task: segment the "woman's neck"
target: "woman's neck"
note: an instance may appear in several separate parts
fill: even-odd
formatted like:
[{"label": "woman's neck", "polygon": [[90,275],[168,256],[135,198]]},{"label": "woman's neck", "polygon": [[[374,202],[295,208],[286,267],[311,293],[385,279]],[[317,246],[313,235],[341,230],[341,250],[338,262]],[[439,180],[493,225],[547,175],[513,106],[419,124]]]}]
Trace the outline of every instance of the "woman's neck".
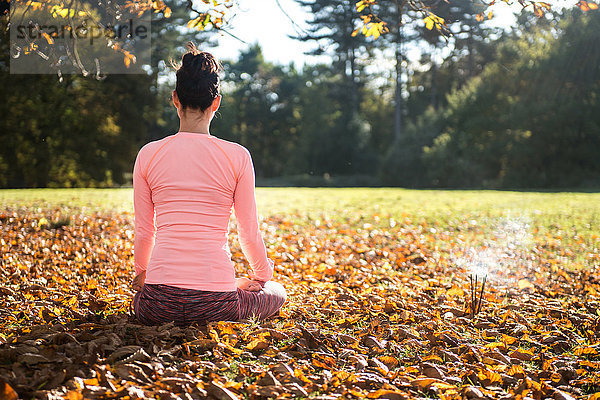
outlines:
[{"label": "woman's neck", "polygon": [[179,132],[189,132],[193,133],[206,134],[210,135],[210,118],[202,118],[197,114],[191,114],[189,115],[183,116],[180,119],[180,123]]}]

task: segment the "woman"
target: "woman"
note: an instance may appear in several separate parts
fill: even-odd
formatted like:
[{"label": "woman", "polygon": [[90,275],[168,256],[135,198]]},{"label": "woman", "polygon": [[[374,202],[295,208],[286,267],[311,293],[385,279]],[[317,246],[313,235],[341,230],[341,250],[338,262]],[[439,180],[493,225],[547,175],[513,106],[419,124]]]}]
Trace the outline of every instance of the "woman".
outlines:
[{"label": "woman", "polygon": [[[172,321],[179,325],[222,320],[235,321],[251,317],[266,318],[276,313],[286,300],[286,291],[281,285],[272,281],[274,263],[268,258],[258,223],[254,191],[255,176],[250,153],[241,145],[212,136],[209,129],[211,121],[220,104],[219,62],[209,53],[200,51],[191,43],[187,43],[188,50],[176,72],[177,82],[172,98],[180,120],[180,128],[178,133],[145,145],[138,154],[134,168],[135,250],[134,254],[136,275],[133,285],[138,292],[134,297],[133,306],[136,317],[144,324],[157,324]],[[236,216],[241,247],[251,266],[250,277],[236,279],[228,243],[228,226],[232,205]]]}]

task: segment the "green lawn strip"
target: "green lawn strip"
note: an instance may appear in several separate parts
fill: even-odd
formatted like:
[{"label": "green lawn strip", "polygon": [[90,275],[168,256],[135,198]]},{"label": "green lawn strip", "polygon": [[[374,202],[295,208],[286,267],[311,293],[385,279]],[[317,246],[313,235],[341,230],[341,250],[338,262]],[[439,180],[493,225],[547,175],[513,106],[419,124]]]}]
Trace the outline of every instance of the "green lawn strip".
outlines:
[{"label": "green lawn strip", "polygon": [[[562,193],[461,190],[413,190],[394,188],[256,188],[259,215],[266,216],[280,214],[294,217],[295,222],[301,224],[309,223],[344,222],[355,227],[367,223],[382,227],[397,223],[424,224],[442,228],[459,226],[468,220],[476,224],[491,225],[499,219],[516,219],[526,222],[541,234],[547,234],[560,237],[564,240],[584,240],[588,246],[598,239],[600,221],[600,193]],[[25,209],[58,210],[64,213],[107,211],[120,212],[133,212],[132,188],[118,189],[44,189],[0,190],[0,208],[5,209]]]}]

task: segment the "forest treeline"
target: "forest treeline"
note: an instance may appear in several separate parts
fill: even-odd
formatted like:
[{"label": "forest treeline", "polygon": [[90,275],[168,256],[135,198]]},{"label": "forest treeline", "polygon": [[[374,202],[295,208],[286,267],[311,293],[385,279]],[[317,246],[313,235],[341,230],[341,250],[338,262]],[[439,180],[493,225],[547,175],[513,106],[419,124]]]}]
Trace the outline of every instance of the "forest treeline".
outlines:
[{"label": "forest treeline", "polygon": [[[389,186],[465,188],[600,188],[600,12],[574,9],[538,18],[524,12],[510,29],[491,28],[476,21],[472,1],[452,2],[454,8],[439,11],[456,33],[448,40],[424,27],[409,14],[402,16],[403,28],[375,40],[352,34],[352,2],[325,0],[301,0],[301,4],[311,12],[310,28],[296,39],[314,43],[314,54],[330,54],[331,63],[304,66],[278,65],[264,60],[259,44],[249,45],[236,60],[224,60],[222,106],[211,128],[214,135],[243,144],[252,152],[258,183],[277,185]],[[185,10],[172,0],[173,17],[153,24],[153,53],[148,75],[110,75],[101,80],[89,76],[9,75],[9,36],[3,28],[0,85],[4,105],[0,110],[0,187],[108,187],[127,184],[136,153],[143,144],[177,132],[177,116],[169,100],[173,85],[168,59],[182,53],[182,46],[191,38],[208,51],[214,45],[211,32],[188,34],[173,28],[185,18]],[[420,60],[405,59],[407,50],[420,48]],[[391,71],[385,57],[398,61]]]}]

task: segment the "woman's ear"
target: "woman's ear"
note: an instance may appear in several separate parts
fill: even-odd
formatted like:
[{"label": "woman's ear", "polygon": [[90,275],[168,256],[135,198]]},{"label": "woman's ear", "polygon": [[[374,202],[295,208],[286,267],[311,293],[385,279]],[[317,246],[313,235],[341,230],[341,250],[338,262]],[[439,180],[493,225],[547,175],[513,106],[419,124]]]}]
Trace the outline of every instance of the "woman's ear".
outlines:
[{"label": "woman's ear", "polygon": [[173,90],[172,95],[172,101],[174,105],[177,109],[180,109],[181,105],[181,104],[178,98],[176,90]]},{"label": "woman's ear", "polygon": [[219,94],[213,101],[211,107],[212,112],[216,112],[220,106],[222,96]]}]

